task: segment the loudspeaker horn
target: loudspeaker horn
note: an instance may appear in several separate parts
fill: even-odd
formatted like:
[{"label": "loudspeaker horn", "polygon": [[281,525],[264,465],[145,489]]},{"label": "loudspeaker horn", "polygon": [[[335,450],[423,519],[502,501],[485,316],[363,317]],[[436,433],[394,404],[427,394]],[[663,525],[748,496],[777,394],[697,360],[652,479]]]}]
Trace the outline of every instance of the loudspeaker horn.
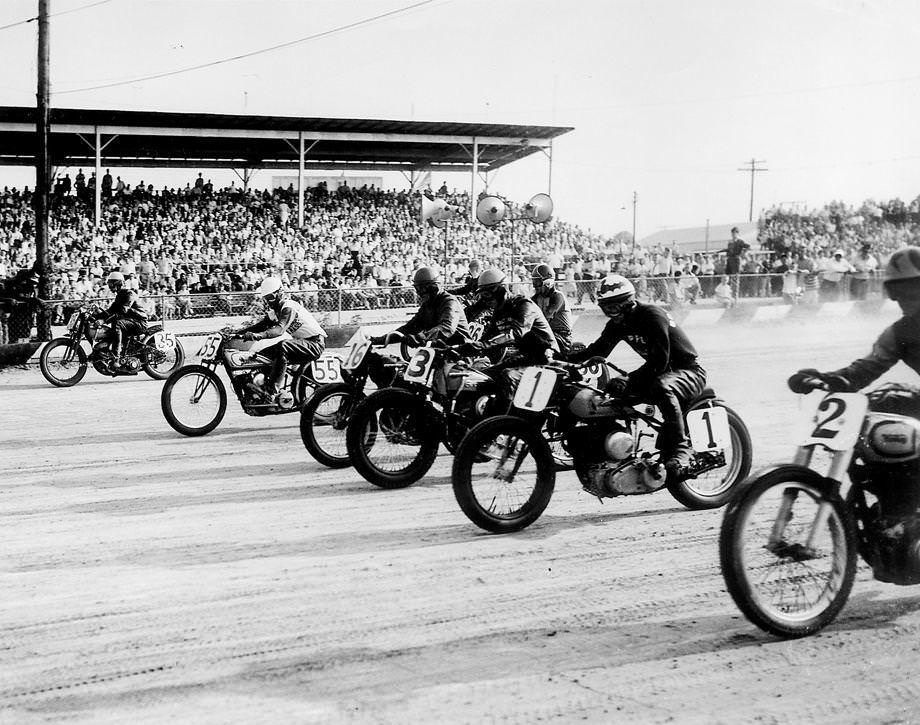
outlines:
[{"label": "loudspeaker horn", "polygon": [[547,221],[551,218],[553,210],[553,203],[551,198],[548,194],[542,193],[538,193],[531,198],[524,208],[524,218],[528,219],[536,223],[543,223]]},{"label": "loudspeaker horn", "polygon": [[423,225],[426,221],[437,228],[444,228],[448,220],[454,217],[460,210],[459,205],[451,205],[442,199],[430,199],[426,196],[421,197],[420,221]]},{"label": "loudspeaker horn", "polygon": [[507,208],[503,200],[496,196],[484,196],[478,203],[476,207],[476,219],[486,227],[493,227],[500,223],[504,218],[506,214]]}]

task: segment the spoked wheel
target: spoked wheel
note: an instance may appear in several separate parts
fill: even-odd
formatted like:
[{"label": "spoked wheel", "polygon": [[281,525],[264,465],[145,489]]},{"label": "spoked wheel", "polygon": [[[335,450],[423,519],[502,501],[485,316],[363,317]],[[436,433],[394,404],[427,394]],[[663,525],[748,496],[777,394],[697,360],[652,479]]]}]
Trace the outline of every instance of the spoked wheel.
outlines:
[{"label": "spoked wheel", "polygon": [[721,406],[727,413],[731,444],[725,451],[725,465],[704,472],[694,477],[669,485],[669,491],[675,499],[688,508],[697,510],[721,507],[729,501],[735,489],[749,474],[752,460],[752,444],[749,432],[741,418],[732,410],[725,406]]},{"label": "spoked wheel", "polygon": [[161,408],[166,419],[177,432],[187,436],[202,436],[212,431],[221,421],[226,411],[227,399],[225,387],[216,374],[208,368],[200,365],[194,365],[181,368],[168,377],[161,394]]},{"label": "spoked wheel", "polygon": [[347,426],[346,443],[354,467],[359,474],[373,484],[385,488],[401,488],[413,484],[428,472],[437,455],[441,430],[427,403],[404,390],[386,388],[373,393],[357,406]]},{"label": "spoked wheel", "polygon": [[175,346],[167,350],[160,350],[155,347],[152,341],[154,335],[150,335],[143,343],[147,348],[147,357],[142,366],[147,375],[156,380],[163,380],[183,366],[185,358],[184,350],[179,339],[175,341]]},{"label": "spoked wheel", "polygon": [[67,338],[57,338],[46,344],[40,355],[40,368],[44,378],[53,385],[59,387],[69,387],[78,383],[85,376],[87,369],[87,355],[78,342]]},{"label": "spoked wheel", "polygon": [[300,426],[301,438],[306,449],[315,460],[329,468],[342,468],[351,465],[351,460],[346,443],[346,430],[348,421],[357,402],[364,395],[346,383],[335,383],[319,387],[304,405],[301,411]]},{"label": "spoked wheel", "polygon": [[857,553],[856,525],[834,485],[813,471],[796,466],[782,466],[746,483],[726,509],[720,536],[720,556],[723,575],[729,592],[737,605],[750,621],[767,632],[784,637],[801,637],[818,631],[834,619],[847,599],[855,576]]},{"label": "spoked wheel", "polygon": [[452,478],[454,494],[460,507],[469,519],[478,526],[493,533],[509,533],[525,528],[538,519],[550,501],[555,485],[555,464],[551,450],[540,429],[528,422],[514,416],[497,416],[481,422],[472,428],[461,444],[454,459]]}]

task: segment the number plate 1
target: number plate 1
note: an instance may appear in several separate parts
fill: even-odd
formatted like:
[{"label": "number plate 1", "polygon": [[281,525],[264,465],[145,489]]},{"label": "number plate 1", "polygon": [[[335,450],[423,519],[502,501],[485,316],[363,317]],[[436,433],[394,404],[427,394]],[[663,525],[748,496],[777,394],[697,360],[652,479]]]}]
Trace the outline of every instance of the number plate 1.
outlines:
[{"label": "number plate 1", "polygon": [[430,347],[420,347],[413,355],[410,359],[404,374],[404,379],[411,382],[425,385],[429,385],[429,380],[432,367],[435,357],[435,351]]},{"label": "number plate 1", "polygon": [[544,410],[548,403],[555,387],[558,376],[556,371],[542,367],[528,367],[524,371],[513,398],[513,405],[519,409],[536,412]]},{"label": "number plate 1", "polygon": [[861,430],[868,405],[867,399],[864,395],[855,393],[832,393],[824,396],[819,402],[804,436],[802,446],[819,445],[833,451],[843,451],[853,447]]},{"label": "number plate 1", "polygon": [[699,451],[727,450],[731,445],[731,438],[727,414],[724,408],[717,406],[689,411],[686,416],[687,427],[693,449]]},{"label": "number plate 1", "polygon": [[341,367],[346,370],[353,370],[361,365],[368,350],[371,346],[371,341],[365,334],[363,329],[359,329],[348,341],[344,349],[344,356],[341,363]]}]

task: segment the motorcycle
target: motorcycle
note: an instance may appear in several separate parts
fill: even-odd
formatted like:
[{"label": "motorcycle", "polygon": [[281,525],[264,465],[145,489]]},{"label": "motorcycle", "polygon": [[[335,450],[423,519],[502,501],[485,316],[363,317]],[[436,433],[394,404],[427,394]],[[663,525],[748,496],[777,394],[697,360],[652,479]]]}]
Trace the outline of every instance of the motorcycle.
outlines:
[{"label": "motorcycle", "polygon": [[[726,509],[720,533],[720,560],[726,586],[735,603],[752,623],[771,634],[791,638],[813,634],[832,622],[846,602],[852,588],[859,555],[870,565],[877,580],[900,585],[920,584],[920,446],[920,391],[897,385],[882,386],[866,394],[831,392],[822,379],[804,377],[797,393],[809,388],[824,391],[808,419],[792,463],[771,466],[748,479]],[[846,477],[850,483],[843,497]]]},{"label": "motorcycle", "polygon": [[369,482],[383,488],[401,488],[413,484],[425,475],[435,460],[441,441],[450,450],[454,450],[469,428],[483,417],[500,392],[497,382],[484,372],[488,362],[472,363],[462,358],[454,348],[429,343],[417,349],[403,372],[401,385],[375,391],[356,407],[347,425],[346,444],[356,471]]},{"label": "motorcycle", "polygon": [[[367,397],[364,392],[370,372],[373,357],[371,341],[366,335],[363,329],[359,329],[346,344],[343,352],[340,374],[337,378],[317,388],[301,409],[300,426],[301,439],[306,449],[314,459],[323,465],[332,468],[343,468],[352,464],[345,441],[345,433],[348,421],[356,406]],[[386,387],[396,384],[405,364],[379,356],[380,376],[376,375],[379,387]]]},{"label": "motorcycle", "polygon": [[[63,336],[52,340],[45,345],[40,355],[39,367],[46,380],[56,387],[70,387],[80,382],[86,374],[89,364],[100,374],[113,377],[136,375],[142,370],[153,379],[163,380],[184,363],[184,349],[175,334],[163,330],[161,325],[152,323],[142,335],[127,336],[123,342],[123,365],[118,367],[110,346],[111,326],[99,322],[94,316],[99,307],[80,307],[72,313],[67,323],[67,333]],[[84,340],[90,345],[91,351],[88,356],[82,345]]]},{"label": "motorcycle", "polygon": [[724,506],[735,487],[750,470],[752,451],[750,436],[742,419],[709,389],[684,406],[684,418],[694,451],[691,464],[678,472],[666,474],[656,444],[662,421],[655,406],[606,397],[600,388],[584,380],[583,365],[555,361],[525,369],[512,400],[513,413],[486,418],[471,429],[456,452],[452,472],[453,491],[460,508],[473,523],[494,534],[518,531],[536,521],[547,507],[555,487],[556,467],[546,430],[563,431],[563,442],[582,487],[598,499],[651,493],[666,487],[673,497],[691,510]]},{"label": "motorcycle", "polygon": [[186,436],[202,436],[214,430],[224,417],[227,405],[226,388],[216,372],[218,365],[222,365],[243,410],[247,415],[260,416],[288,413],[298,411],[317,386],[338,379],[340,375],[338,357],[326,352],[310,364],[288,364],[280,392],[277,396],[270,396],[264,387],[270,378],[273,360],[265,355],[251,350],[252,342],[245,341],[227,329],[209,335],[198,352],[201,364],[184,366],[171,374],[164,385],[161,395],[161,408],[165,418],[173,429]]}]

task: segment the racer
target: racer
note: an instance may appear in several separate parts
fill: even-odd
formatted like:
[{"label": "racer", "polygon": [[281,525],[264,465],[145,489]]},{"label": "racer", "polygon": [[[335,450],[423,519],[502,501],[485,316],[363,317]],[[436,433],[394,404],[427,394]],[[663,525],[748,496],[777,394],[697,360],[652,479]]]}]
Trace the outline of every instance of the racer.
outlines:
[{"label": "racer", "polygon": [[262,281],[259,291],[267,310],[262,319],[235,332],[246,340],[258,340],[276,338],[287,332],[290,336],[259,351],[273,360],[271,379],[266,388],[267,395],[273,399],[281,390],[287,365],[291,362],[306,364],[315,361],[324,352],[326,334],[314,317],[303,305],[289,298],[283,288],[281,278],[269,277]]},{"label": "racer", "polygon": [[116,295],[107,309],[98,311],[92,316],[111,324],[111,354],[110,365],[113,369],[124,370],[126,363],[124,356],[124,337],[132,335],[139,335],[145,332],[148,314],[142,305],[136,291],[126,288],[124,275],[120,272],[114,271],[107,276],[106,283],[110,291]]},{"label": "racer", "polygon": [[789,387],[795,392],[804,393],[813,388],[808,383],[809,378],[816,378],[825,383],[832,392],[855,392],[874,381],[901,360],[914,371],[920,372],[920,247],[910,246],[894,251],[886,267],[883,284],[888,296],[897,303],[902,312],[902,317],[884,330],[877,339],[868,355],[854,361],[847,366],[830,372],[822,373],[814,369],[802,369],[789,378]]},{"label": "racer", "polygon": [[534,289],[532,300],[540,308],[548,322],[557,342],[561,354],[567,354],[572,347],[572,324],[570,315],[564,295],[555,288],[555,271],[547,264],[539,264],[532,270],[532,281]]},{"label": "racer", "polygon": [[370,338],[373,345],[381,345],[404,339],[410,344],[417,345],[437,339],[448,344],[460,344],[470,339],[462,304],[456,296],[441,289],[435,270],[430,267],[420,267],[414,274],[413,285],[419,299],[419,308],[412,318],[392,332]]},{"label": "racer", "polygon": [[598,305],[609,319],[599,338],[582,350],[569,354],[568,361],[581,362],[597,356],[606,358],[620,341],[624,341],[646,361],[626,377],[615,378],[608,383],[605,392],[611,395],[649,401],[655,404],[661,412],[663,420],[657,445],[666,469],[670,472],[676,472],[690,464],[692,451],[686,432],[681,405],[702,393],[706,384],[706,372],[697,361],[697,352],[686,335],[676,324],[667,311],[656,305],[637,302],[634,285],[622,275],[610,274],[601,283],[598,293]]}]

